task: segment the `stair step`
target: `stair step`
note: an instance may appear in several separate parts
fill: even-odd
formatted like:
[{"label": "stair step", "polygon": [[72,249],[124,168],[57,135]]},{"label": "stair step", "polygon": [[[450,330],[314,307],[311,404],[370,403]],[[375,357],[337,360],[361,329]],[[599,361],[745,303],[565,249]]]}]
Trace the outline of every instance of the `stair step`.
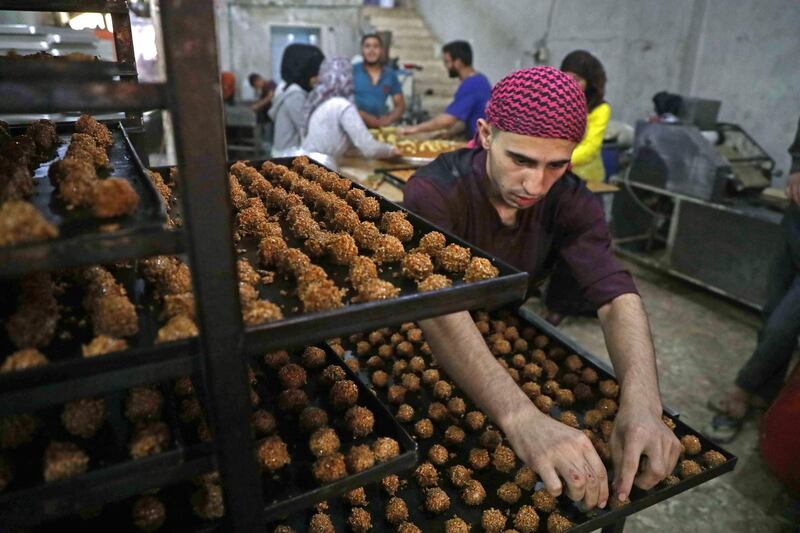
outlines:
[{"label": "stair step", "polygon": [[371,16],[368,20],[370,24],[371,24],[377,28],[384,28],[390,31],[394,31],[398,29],[427,29],[423,20],[419,18],[394,18],[379,16]]}]

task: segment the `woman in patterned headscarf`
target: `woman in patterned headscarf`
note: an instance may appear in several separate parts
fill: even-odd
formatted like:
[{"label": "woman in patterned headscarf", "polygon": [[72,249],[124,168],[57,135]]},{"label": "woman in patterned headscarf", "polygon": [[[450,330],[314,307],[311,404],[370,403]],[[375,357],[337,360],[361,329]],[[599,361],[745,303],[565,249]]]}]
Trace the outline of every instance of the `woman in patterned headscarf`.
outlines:
[{"label": "woman in patterned headscarf", "polygon": [[337,158],[354,146],[367,158],[384,158],[399,155],[398,150],[393,146],[376,141],[369,132],[359,114],[353,100],[352,65],[348,59],[341,57],[326,59],[321,65],[317,84],[307,98],[304,110],[306,121],[306,136],[302,145],[303,151],[320,153]]}]

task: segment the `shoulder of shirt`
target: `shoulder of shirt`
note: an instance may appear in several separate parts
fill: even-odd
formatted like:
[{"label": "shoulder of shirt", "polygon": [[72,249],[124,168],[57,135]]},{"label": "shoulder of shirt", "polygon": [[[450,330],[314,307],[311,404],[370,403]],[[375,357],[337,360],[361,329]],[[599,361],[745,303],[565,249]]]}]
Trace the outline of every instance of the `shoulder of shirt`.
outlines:
[{"label": "shoulder of shirt", "polygon": [[420,178],[430,182],[435,186],[446,189],[461,180],[470,176],[472,160],[474,149],[463,148],[461,149],[439,155],[434,161],[418,169],[414,175],[414,179]]},{"label": "shoulder of shirt", "polygon": [[589,113],[590,116],[599,116],[606,115],[610,116],[612,110],[611,105],[604,101],[599,104],[592,110]]}]

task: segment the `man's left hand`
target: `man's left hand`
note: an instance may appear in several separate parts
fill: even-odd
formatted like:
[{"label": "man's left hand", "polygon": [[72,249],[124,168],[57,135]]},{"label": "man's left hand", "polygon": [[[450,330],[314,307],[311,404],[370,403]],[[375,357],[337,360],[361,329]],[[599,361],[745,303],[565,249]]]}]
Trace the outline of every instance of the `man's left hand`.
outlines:
[{"label": "man's left hand", "polygon": [[615,471],[615,478],[612,486],[613,496],[623,500],[628,498],[633,484],[646,491],[665,478],[673,471],[682,449],[680,442],[668,427],[662,422],[660,406],[656,409],[633,403],[622,404],[615,420],[613,431],[609,442]]}]

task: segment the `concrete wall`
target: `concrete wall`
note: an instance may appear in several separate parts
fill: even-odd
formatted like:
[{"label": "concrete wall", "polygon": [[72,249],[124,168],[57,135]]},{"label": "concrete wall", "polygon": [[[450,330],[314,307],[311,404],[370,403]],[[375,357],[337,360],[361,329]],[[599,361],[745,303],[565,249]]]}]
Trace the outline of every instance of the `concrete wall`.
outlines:
[{"label": "concrete wall", "polygon": [[270,77],[272,70],[270,47],[270,25],[298,25],[319,27],[321,31],[321,46],[326,56],[337,55],[352,56],[358,52],[359,28],[360,24],[359,11],[362,2],[355,0],[279,1],[271,0],[230,0],[216,3],[218,43],[221,69],[234,72],[241,87],[250,72],[259,72]]},{"label": "concrete wall", "polygon": [[473,44],[477,67],[495,82],[511,69],[535,65],[533,53],[545,37],[550,63],[557,66],[569,51],[581,48],[590,50],[603,61],[608,75],[607,98],[613,109],[613,118],[631,123],[653,112],[652,95],[661,90],[722,99],[721,120],[740,123],[776,160],[780,169],[789,169],[786,149],[792,138],[800,111],[800,31],[800,11],[796,0],[610,0],[599,2],[595,0],[504,0],[492,3],[481,0],[417,0],[417,8],[440,40],[467,39]]}]

